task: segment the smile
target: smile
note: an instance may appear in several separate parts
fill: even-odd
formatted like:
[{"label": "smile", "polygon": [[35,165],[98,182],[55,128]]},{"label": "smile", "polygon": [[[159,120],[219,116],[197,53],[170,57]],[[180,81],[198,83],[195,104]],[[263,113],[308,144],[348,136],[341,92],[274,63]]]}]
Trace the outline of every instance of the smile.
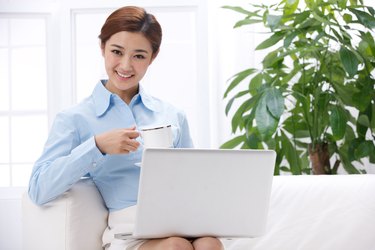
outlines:
[{"label": "smile", "polygon": [[133,76],[134,75],[130,75],[119,73],[121,72],[116,71],[116,72],[120,77],[125,78],[129,78]]}]

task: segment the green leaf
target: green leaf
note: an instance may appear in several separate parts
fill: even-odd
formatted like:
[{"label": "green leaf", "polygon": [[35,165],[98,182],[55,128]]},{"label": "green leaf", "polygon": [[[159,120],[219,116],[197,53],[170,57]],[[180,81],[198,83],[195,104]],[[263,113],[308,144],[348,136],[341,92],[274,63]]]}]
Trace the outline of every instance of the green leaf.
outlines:
[{"label": "green leaf", "polygon": [[303,11],[305,12],[298,13],[295,18],[294,21],[294,22],[293,26],[297,26],[299,24],[303,23],[309,16],[311,12],[309,11]]},{"label": "green leaf", "polygon": [[344,85],[341,83],[332,82],[332,84],[334,88],[337,93],[337,98],[338,98],[345,104],[349,106],[354,106],[353,96],[354,94],[359,92],[360,91],[351,84]]},{"label": "green leaf", "polygon": [[281,80],[281,85],[285,85],[289,86],[290,83],[293,82],[292,80],[295,76],[301,72],[301,66],[297,64],[292,70],[293,71],[288,72]]},{"label": "green leaf", "polygon": [[282,134],[282,139],[281,137],[283,151],[285,152],[285,156],[287,161],[288,161],[290,167],[290,171],[295,175],[297,175],[301,174],[301,164],[299,156],[297,151],[293,145],[290,141],[290,138],[283,133]]},{"label": "green leaf", "polygon": [[271,149],[276,150],[276,143],[277,145],[276,138],[275,140],[276,134],[272,139],[272,137],[268,139],[270,140],[265,141],[265,145],[266,144],[268,149]]},{"label": "green leaf", "polygon": [[268,25],[271,29],[271,31],[274,31],[280,24],[282,17],[283,16],[273,15],[267,15],[267,23]]},{"label": "green leaf", "polygon": [[226,98],[229,92],[239,84],[239,83],[250,75],[257,71],[257,70],[253,68],[249,68],[236,74],[229,79],[232,80],[230,84],[226,90],[226,91],[224,94],[224,98]]},{"label": "green leaf", "polygon": [[369,45],[366,41],[362,40],[361,40],[358,45],[358,52],[363,55],[363,56],[368,58],[372,56],[372,52],[371,49]]},{"label": "green leaf", "polygon": [[313,18],[308,18],[304,20],[301,24],[299,28],[302,29],[311,29],[315,27],[321,27],[321,23],[314,18],[312,17]]},{"label": "green leaf", "polygon": [[338,152],[338,153],[340,156],[341,161],[344,168],[347,173],[352,174],[360,174],[360,173],[356,168],[351,162],[348,158],[347,154],[348,153],[344,151],[339,149]]},{"label": "green leaf", "polygon": [[373,37],[371,33],[369,32],[361,32],[361,38],[366,42],[367,42],[372,52],[372,55],[375,56],[375,42]]},{"label": "green leaf", "polygon": [[268,110],[274,118],[278,121],[283,113],[284,111],[284,96],[283,98],[282,93],[279,89],[275,88],[269,88],[264,94],[264,98],[267,105],[267,108]]},{"label": "green leaf", "polygon": [[291,171],[288,167],[284,166],[282,166],[281,165],[280,170],[287,173],[291,172]]},{"label": "green leaf", "polygon": [[284,40],[284,47],[287,48],[288,48],[293,40],[300,32],[298,29],[297,31],[295,31],[287,35]]},{"label": "green leaf", "polygon": [[354,139],[355,137],[356,139],[356,137],[353,127],[348,123],[346,127],[345,137],[345,141],[350,141]]},{"label": "green leaf", "polygon": [[[307,118],[309,113],[310,107],[310,101],[308,97],[309,96],[304,95],[304,94],[297,91],[294,91],[292,94],[296,99],[298,101],[298,105],[300,103],[302,107],[302,115],[306,118]],[[295,86],[297,86],[296,84]]]},{"label": "green leaf", "polygon": [[250,19],[246,18],[237,22],[236,23],[234,26],[234,28],[237,28],[245,25],[249,25],[262,22],[262,20],[260,19]]},{"label": "green leaf", "polygon": [[286,32],[275,32],[272,36],[261,43],[256,47],[256,50],[260,50],[268,48],[274,45],[278,42],[284,37],[285,33]]},{"label": "green leaf", "polygon": [[344,21],[347,23],[351,23],[352,21],[352,15],[345,13],[343,16]]},{"label": "green leaf", "polygon": [[306,122],[304,121],[302,116],[298,115],[293,115],[293,114],[287,118],[282,124],[283,128],[284,129],[291,134],[293,138],[307,138],[310,136]]},{"label": "green leaf", "polygon": [[220,146],[220,148],[225,149],[229,149],[237,147],[238,145],[242,143],[246,140],[246,136],[244,135],[240,135],[242,136],[238,136],[226,142]]},{"label": "green leaf", "polygon": [[264,74],[260,73],[256,75],[251,79],[249,86],[249,91],[251,95],[253,95],[257,94],[259,89],[262,84],[263,80],[263,75]]},{"label": "green leaf", "polygon": [[247,16],[243,19],[235,23],[234,28],[237,28],[246,25],[263,22],[263,21],[260,15],[258,14],[259,10],[254,12],[249,11],[237,6],[224,6],[221,8],[228,9],[229,9],[246,15]]},{"label": "green leaf", "polygon": [[[363,4],[363,0],[349,0],[350,4],[350,5],[354,5]],[[359,3],[357,2],[360,1]]]},{"label": "green leaf", "polygon": [[[362,111],[363,112],[368,108],[371,103],[372,97],[371,93],[374,93],[374,89],[373,91],[374,86],[371,84],[367,84],[359,91],[361,92],[353,93],[353,101],[358,110]],[[365,81],[362,82],[366,83]]]},{"label": "green leaf", "polygon": [[359,114],[358,120],[358,124],[359,124],[368,128],[371,126],[370,123],[368,116],[365,114],[361,114],[360,116]]},{"label": "green leaf", "polygon": [[366,7],[371,15],[374,16],[375,14],[374,8],[372,7],[368,7],[370,6]]},{"label": "green leaf", "polygon": [[284,16],[287,16],[293,14],[297,8],[299,3],[299,0],[286,0],[285,3],[284,12]]},{"label": "green leaf", "polygon": [[244,101],[237,110],[233,116],[232,121],[232,132],[235,133],[238,127],[241,129],[243,128],[248,119],[252,120],[254,115],[254,114],[251,113],[251,115],[247,117],[244,114],[250,110],[252,109],[256,109],[257,106],[259,101],[260,95],[255,95],[250,98]]},{"label": "green leaf", "polygon": [[305,152],[301,154],[299,158],[300,158],[301,168],[302,172],[308,174],[312,174],[312,170],[310,166],[310,162],[308,154],[308,151],[305,151]]},{"label": "green leaf", "polygon": [[228,101],[228,102],[225,109],[225,113],[227,116],[229,112],[235,99],[243,96],[244,95],[248,94],[249,93],[246,89],[245,91],[242,91],[238,93]]},{"label": "green leaf", "polygon": [[340,54],[340,58],[346,72],[352,77],[357,73],[358,69],[359,62],[357,58],[353,52],[344,47],[341,47],[339,52]]},{"label": "green leaf", "polygon": [[370,127],[374,129],[375,127],[375,103],[373,103],[371,107],[371,113],[372,111],[371,116]]},{"label": "green leaf", "polygon": [[331,109],[331,114],[329,118],[330,120],[330,124],[332,129],[333,137],[336,141],[341,139],[344,137],[346,130],[347,118],[345,112],[341,107],[337,106],[333,106]]},{"label": "green leaf", "polygon": [[371,29],[375,28],[375,18],[369,14],[363,11],[358,10],[354,8],[348,8],[351,12],[355,14],[359,22],[366,27],[370,29]]},{"label": "green leaf", "polygon": [[264,68],[271,68],[276,63],[281,60],[283,60],[283,58],[279,56],[278,55],[278,50],[274,51],[272,51],[265,56],[262,62]]},{"label": "green leaf", "polygon": [[323,15],[324,14],[317,10],[316,8],[314,12],[313,10],[311,13],[312,15],[318,22],[323,23],[327,25],[334,25],[332,26],[338,25],[330,20],[334,20],[335,19],[330,19]]},{"label": "green leaf", "polygon": [[338,3],[340,8],[342,9],[346,8],[347,0],[339,0]]},{"label": "green leaf", "polygon": [[257,124],[258,130],[262,139],[266,139],[270,137],[275,131],[277,127],[278,121],[274,117],[269,111],[267,107],[267,97],[264,95],[262,95],[256,108],[255,117],[256,122]]},{"label": "green leaf", "polygon": [[[364,138],[366,137],[366,134],[369,128],[366,126],[361,124],[359,120],[357,120],[356,127],[356,131],[358,135],[358,137],[363,139]],[[358,116],[359,116],[359,117],[363,115],[361,112]]]},{"label": "green leaf", "polygon": [[260,142],[259,138],[257,137],[255,133],[251,133],[246,136],[246,143],[250,149],[259,149],[262,148],[258,146]]},{"label": "green leaf", "polygon": [[362,159],[362,158],[370,156],[371,152],[372,152],[373,146],[374,146],[372,141],[362,141],[355,150],[354,153],[356,159]]},{"label": "green leaf", "polygon": [[345,152],[344,150],[347,150],[347,151],[346,155],[348,160],[352,162],[353,161],[358,160],[355,157],[354,152],[355,150],[361,142],[363,140],[359,138],[355,138],[353,139],[348,141],[347,149],[345,147],[341,147],[340,150],[336,151],[339,153],[340,151]]},{"label": "green leaf", "polygon": [[[339,41],[342,43],[345,43],[346,40],[342,37],[340,33],[339,33],[334,29],[332,27],[331,31],[333,32],[335,38],[338,38],[334,40]],[[325,33],[324,35],[326,35]]]},{"label": "green leaf", "polygon": [[235,133],[238,127],[244,126],[243,125],[243,116],[245,112],[246,112],[253,107],[254,103],[255,102],[256,102],[257,97],[255,96],[256,97],[252,97],[244,101],[237,110],[233,116],[232,121],[232,132]]},{"label": "green leaf", "polygon": [[258,16],[256,13],[257,12],[252,12],[244,9],[244,8],[237,6],[222,6],[222,8],[227,9],[229,9],[240,13],[249,16],[257,15]]}]

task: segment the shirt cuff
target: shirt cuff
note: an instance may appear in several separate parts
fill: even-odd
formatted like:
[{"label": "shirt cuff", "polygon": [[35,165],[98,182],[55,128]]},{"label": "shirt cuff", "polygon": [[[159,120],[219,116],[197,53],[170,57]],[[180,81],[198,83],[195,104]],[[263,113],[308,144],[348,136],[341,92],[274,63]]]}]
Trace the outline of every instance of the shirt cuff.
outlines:
[{"label": "shirt cuff", "polygon": [[91,138],[81,144],[79,148],[80,153],[78,154],[82,158],[78,160],[82,163],[81,166],[84,166],[82,170],[82,174],[86,174],[86,173],[91,171],[100,166],[103,161],[104,161],[105,157],[97,147],[95,142],[95,138],[91,136]]}]

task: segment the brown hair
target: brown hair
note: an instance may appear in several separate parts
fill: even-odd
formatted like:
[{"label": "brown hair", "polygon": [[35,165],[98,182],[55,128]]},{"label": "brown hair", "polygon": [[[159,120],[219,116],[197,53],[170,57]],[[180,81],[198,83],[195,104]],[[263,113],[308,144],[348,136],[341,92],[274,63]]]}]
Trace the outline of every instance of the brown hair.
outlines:
[{"label": "brown hair", "polygon": [[160,25],[156,19],[153,15],[146,12],[143,8],[132,6],[127,6],[116,10],[107,18],[101,30],[99,37],[101,41],[101,46],[104,46],[107,41],[114,34],[122,31],[133,32],[139,32],[143,34],[147,40],[151,43],[153,54],[157,53],[159,49],[161,43],[162,37],[162,30]]}]

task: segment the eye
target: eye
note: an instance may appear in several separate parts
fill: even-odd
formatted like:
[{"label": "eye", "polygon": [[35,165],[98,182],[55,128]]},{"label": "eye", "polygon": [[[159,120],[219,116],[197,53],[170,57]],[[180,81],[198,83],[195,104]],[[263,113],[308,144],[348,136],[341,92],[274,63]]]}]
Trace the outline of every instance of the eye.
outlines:
[{"label": "eye", "polygon": [[145,59],[145,56],[141,54],[137,54],[139,55],[135,55],[135,58],[140,59]]},{"label": "eye", "polygon": [[122,54],[123,53],[119,50],[118,50],[115,49],[110,52],[115,53],[113,54],[117,55],[121,56]]}]

